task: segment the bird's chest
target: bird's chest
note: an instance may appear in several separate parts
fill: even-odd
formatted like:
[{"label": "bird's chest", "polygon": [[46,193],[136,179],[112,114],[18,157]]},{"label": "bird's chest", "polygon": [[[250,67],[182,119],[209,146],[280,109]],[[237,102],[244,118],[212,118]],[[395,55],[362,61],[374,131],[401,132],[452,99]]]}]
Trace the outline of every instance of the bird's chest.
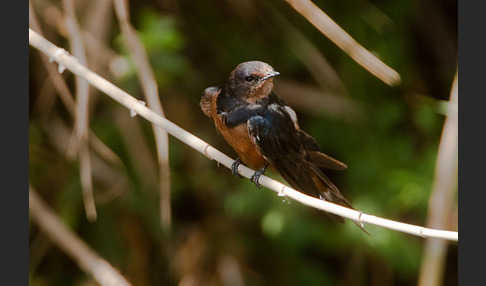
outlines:
[{"label": "bird's chest", "polygon": [[225,125],[222,121],[220,114],[213,117],[216,127],[229,145],[235,150],[242,161],[248,166],[255,169],[263,168],[265,161],[251,140],[249,136],[246,122],[230,128]]}]

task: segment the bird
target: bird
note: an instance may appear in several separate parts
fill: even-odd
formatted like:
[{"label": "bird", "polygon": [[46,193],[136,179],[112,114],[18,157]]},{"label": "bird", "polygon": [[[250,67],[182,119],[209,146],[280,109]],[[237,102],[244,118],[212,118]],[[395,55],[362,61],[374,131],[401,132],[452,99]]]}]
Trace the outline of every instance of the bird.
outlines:
[{"label": "bird", "polygon": [[[234,149],[238,156],[231,168],[234,175],[238,175],[238,167],[241,163],[256,170],[250,180],[259,187],[259,179],[269,166],[280,174],[294,189],[314,197],[341,205],[345,207],[352,208],[351,204],[325,174],[326,170],[344,170],[348,168],[346,164],[322,152],[314,138],[300,128],[296,112],[273,92],[274,78],[280,74],[270,65],[261,61],[247,61],[236,66],[227,79],[220,87],[212,86],[205,89],[200,100],[200,106],[203,113],[213,120],[215,127],[229,145]],[[330,216],[339,222],[344,222],[344,218],[334,215]],[[360,225],[355,222],[364,232],[369,233]]]}]

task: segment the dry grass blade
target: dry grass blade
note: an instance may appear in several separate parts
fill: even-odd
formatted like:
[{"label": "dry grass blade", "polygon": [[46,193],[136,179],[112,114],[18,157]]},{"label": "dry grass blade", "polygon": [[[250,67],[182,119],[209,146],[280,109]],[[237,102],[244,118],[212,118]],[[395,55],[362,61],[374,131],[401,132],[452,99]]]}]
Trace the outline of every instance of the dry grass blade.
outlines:
[{"label": "dry grass blade", "polygon": [[[453,205],[455,189],[457,189],[458,137],[458,112],[452,107],[457,106],[458,100],[458,79],[456,72],[451,91],[449,109],[448,115],[445,121],[436,164],[435,177],[433,188],[429,202],[428,219],[427,224],[429,227],[442,228],[450,227],[450,215],[454,210]],[[447,248],[447,242],[431,238],[426,240],[425,245],[425,249],[418,286],[431,286],[442,285],[442,279]]]},{"label": "dry grass blade", "polygon": [[53,246],[52,242],[42,233],[38,233],[29,243],[30,252],[29,259],[29,275],[34,276],[39,265],[47,254],[49,253],[49,251]]},{"label": "dry grass blade", "polygon": [[[145,50],[129,20],[129,12],[127,6],[126,0],[115,0],[115,10],[125,42],[130,52],[132,58],[135,64],[148,106],[160,116],[165,117],[161,103],[160,103],[157,84]],[[160,195],[160,201],[161,221],[163,229],[170,229],[171,221],[170,184],[169,153],[169,144],[167,132],[154,124],[152,125],[155,136],[159,165]]]},{"label": "dry grass blade", "polygon": [[[85,45],[87,56],[90,60],[91,65],[95,71],[98,70],[98,71],[106,69],[112,61],[118,57],[116,53],[104,44],[103,40],[108,34],[104,27],[109,27],[111,22],[109,21],[111,14],[108,13],[103,19],[103,22],[108,22],[102,25],[103,29],[98,29],[94,34],[91,29],[95,29],[89,24],[94,23],[93,26],[100,26],[100,22],[88,21],[88,30],[84,30],[80,27],[83,41]],[[64,18],[62,11],[56,5],[49,5],[44,8],[42,14],[44,22],[61,36],[66,38],[69,36],[66,30],[65,22],[60,19]],[[97,8],[89,8],[92,9],[98,9],[96,15],[92,15],[97,18],[101,17],[100,14],[106,9],[106,5],[110,4],[111,8],[111,0],[102,0],[92,7],[99,5],[103,7]],[[90,104],[93,104],[93,98],[90,96]],[[99,3],[108,1],[109,3]]]},{"label": "dry grass blade", "polygon": [[[72,114],[74,113],[75,107],[74,101],[67,85],[62,77],[57,71],[54,64],[49,62],[48,57],[42,54],[41,59],[56,90],[61,100],[69,112]],[[42,31],[31,2],[29,0],[29,26],[40,34],[42,34]]]},{"label": "dry grass blade", "polygon": [[123,167],[124,167],[123,163],[118,155],[109,147],[91,130],[89,130],[89,138],[88,138],[90,145],[93,149],[100,157],[109,162],[118,166]]},{"label": "dry grass blade", "polygon": [[276,21],[283,27],[284,27],[286,36],[289,46],[296,57],[303,63],[317,83],[321,86],[323,90],[331,90],[335,93],[344,95],[348,95],[346,89],[338,74],[330,64],[326,58],[310,40],[281,14],[278,10],[271,6],[271,11],[275,16]]},{"label": "dry grass blade", "polygon": [[[89,62],[95,72],[102,72],[101,65],[109,61],[109,57],[106,57],[105,47],[102,43],[110,42],[109,41],[108,37],[111,31],[113,23],[113,0],[95,0],[88,4],[86,15],[89,17],[85,21],[86,24],[85,31],[82,32],[84,42],[85,40],[87,52],[89,56]],[[92,59],[91,55],[95,56]]]},{"label": "dry grass blade", "polygon": [[[46,55],[42,55],[41,58],[56,91],[62,102],[74,120],[76,109],[74,99],[64,79],[58,72],[55,66],[55,63],[50,63]],[[121,166],[123,161],[107,146],[101,141],[93,131],[89,130],[89,134],[88,139],[91,146],[102,158],[114,164]],[[40,35],[42,32],[34,10],[30,1],[29,2],[29,24],[33,30],[36,30]]]},{"label": "dry grass blade", "polygon": [[[324,92],[317,88],[290,80],[280,79],[278,83],[274,88],[275,92],[290,105],[307,111],[318,116],[323,113],[348,120],[363,119],[362,110],[356,101],[353,100],[348,97],[340,96],[328,92]],[[295,96],[297,95],[306,95],[304,96]]]},{"label": "dry grass blade", "polygon": [[133,165],[139,175],[143,180],[143,184],[149,186],[152,188],[158,185],[157,178],[157,164],[142,130],[140,121],[127,115],[126,109],[120,107],[115,109],[112,116],[114,123],[118,128],[122,138],[123,142],[126,147],[128,153],[133,160]]},{"label": "dry grass blade", "polygon": [[392,86],[401,83],[400,75],[393,69],[384,63],[374,55],[362,46],[347,33],[338,25],[324,12],[310,0],[286,0],[294,9],[302,15],[318,29],[323,34],[327,37],[352,58],[372,74],[387,84]]},{"label": "dry grass blade", "polygon": [[309,70],[319,85],[325,90],[331,90],[337,94],[342,94],[346,95],[347,91],[337,73],[327,60],[311,42],[299,31],[292,27],[293,32],[289,36],[289,43],[294,53]]},{"label": "dry grass blade", "polygon": [[[104,42],[105,43],[110,41],[109,37],[113,26],[113,0],[92,0],[90,1],[82,1],[84,6],[86,5],[84,17],[85,29],[80,31],[86,48],[86,52],[88,59],[88,66],[97,73],[107,76],[107,72],[109,68],[110,57],[106,55]],[[97,101],[99,94],[97,90],[91,88],[90,93],[89,106],[92,107],[96,106]]]},{"label": "dry grass blade", "polygon": [[[96,220],[96,208],[94,200],[92,179],[88,141],[88,128],[89,116],[88,112],[89,102],[89,85],[87,81],[80,77],[76,77],[76,113],[75,128],[77,141],[75,150],[77,151],[80,162],[80,170],[81,184],[83,188],[83,194],[85,210],[88,220],[92,221]],[[82,64],[86,65],[86,57],[79,27],[76,20],[73,0],[64,0],[63,2],[66,15],[66,23],[68,30],[70,43],[73,53]]]},{"label": "dry grass blade", "polygon": [[[155,124],[163,128],[170,134],[176,138],[207,157],[218,162],[222,165],[229,169],[235,161],[226,155],[199,138],[170,121],[154,112],[136,99],[78,62],[78,60],[39,35],[35,32],[29,29],[29,44],[44,53],[54,58],[55,61],[62,64],[76,75],[81,76],[86,79],[94,86],[116,101],[130,110],[133,110],[142,117]],[[446,239],[453,241],[458,241],[458,232],[428,228],[399,222],[367,214],[306,195],[296,190],[266,176],[261,176],[259,182],[262,185],[282,196],[288,197],[305,205],[337,215],[347,218],[359,223],[367,223],[372,224],[390,229],[423,237],[432,237]],[[251,177],[255,171],[241,164],[238,169],[239,174],[247,178]]]},{"label": "dry grass blade", "polygon": [[100,285],[113,286],[131,285],[116,269],[96,253],[84,242],[65,226],[52,210],[49,209],[32,187],[29,187],[29,210],[32,220],[51,240],[78,264],[81,269],[92,276]]},{"label": "dry grass blade", "polygon": [[[110,165],[106,161],[100,154],[91,152],[91,162],[93,179],[99,182],[100,185],[99,192],[97,192],[95,197],[97,204],[107,202],[125,193],[129,190],[128,182],[126,176],[122,173],[122,169]],[[53,116],[49,121],[42,124],[43,129],[45,130],[52,145],[60,154],[65,154],[67,147],[64,140],[70,136],[70,129],[61,119]],[[105,192],[101,192],[104,186],[107,190]],[[121,163],[119,167],[124,167]]]}]

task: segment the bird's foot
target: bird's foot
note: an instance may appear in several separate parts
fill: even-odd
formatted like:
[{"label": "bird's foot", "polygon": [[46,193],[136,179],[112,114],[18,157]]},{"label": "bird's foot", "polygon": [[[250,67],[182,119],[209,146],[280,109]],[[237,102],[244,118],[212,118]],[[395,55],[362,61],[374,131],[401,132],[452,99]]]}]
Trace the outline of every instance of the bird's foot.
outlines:
[{"label": "bird's foot", "polygon": [[234,176],[237,176],[241,178],[243,177],[238,173],[238,167],[242,162],[240,158],[237,158],[233,163],[231,166],[231,171]]},{"label": "bird's foot", "polygon": [[259,188],[261,188],[261,184],[259,182],[260,177],[264,174],[268,165],[265,165],[264,167],[256,171],[255,172],[250,178],[253,183]]},{"label": "bird's foot", "polygon": [[221,112],[220,114],[222,123],[225,125],[227,125],[228,115],[228,113],[226,112]]}]

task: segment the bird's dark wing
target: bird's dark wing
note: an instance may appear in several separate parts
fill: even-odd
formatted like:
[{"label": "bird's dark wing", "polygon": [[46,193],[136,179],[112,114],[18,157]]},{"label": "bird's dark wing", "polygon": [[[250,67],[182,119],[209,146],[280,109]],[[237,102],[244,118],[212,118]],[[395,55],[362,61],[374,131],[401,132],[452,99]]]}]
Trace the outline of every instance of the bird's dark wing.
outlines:
[{"label": "bird's dark wing", "polygon": [[[249,134],[253,142],[259,151],[292,187],[306,194],[343,205],[347,207],[351,207],[349,203],[341,194],[338,189],[320,169],[317,165],[306,159],[306,152],[299,138],[299,134],[295,128],[291,119],[284,111],[282,106],[269,107],[268,111],[265,114],[256,116],[250,118],[247,123]],[[341,217],[331,216],[338,221],[343,222]]]},{"label": "bird's dark wing", "polygon": [[307,159],[316,165],[322,168],[330,169],[335,170],[343,170],[347,168],[347,165],[332,157],[328,155],[321,152],[319,147],[315,139],[304,131],[300,129],[296,112],[274,93],[272,93],[268,98],[268,105],[271,106],[276,104],[279,108],[280,112],[286,113],[293,123],[297,133],[298,139],[303,146],[305,150],[307,155]]},{"label": "bird's dark wing", "polygon": [[301,147],[296,130],[291,119],[281,106],[274,104],[270,104],[264,111],[257,115],[250,118],[247,122],[248,133],[253,142],[263,155],[269,158],[275,159],[288,154],[300,154]]},{"label": "bird's dark wing", "polygon": [[240,106],[233,110],[228,112],[224,112],[220,113],[223,117],[223,121],[227,127],[234,127],[246,122],[252,117],[260,114],[264,111],[264,107],[258,104],[248,104],[244,106]]},{"label": "bird's dark wing", "polygon": [[285,101],[280,98],[273,92],[268,96],[268,97],[261,100],[262,103],[267,106],[270,105],[275,104],[279,106],[281,111],[282,112],[286,113],[292,121],[296,129],[299,129],[298,120],[296,112],[289,106],[285,103]]},{"label": "bird's dark wing", "polygon": [[289,117],[269,110],[264,116],[256,116],[249,119],[247,123],[250,137],[262,155],[263,155],[291,186],[303,192],[315,197],[320,197],[326,200],[340,204],[348,207],[352,207],[349,203],[341,194],[339,190],[322,171],[319,165],[314,162],[299,140],[298,133]]},{"label": "bird's dark wing", "polygon": [[344,163],[328,155],[321,152],[319,147],[317,143],[314,138],[302,130],[298,130],[300,143],[302,143],[307,153],[308,160],[320,167],[335,170],[343,170],[347,169],[347,165]]}]

